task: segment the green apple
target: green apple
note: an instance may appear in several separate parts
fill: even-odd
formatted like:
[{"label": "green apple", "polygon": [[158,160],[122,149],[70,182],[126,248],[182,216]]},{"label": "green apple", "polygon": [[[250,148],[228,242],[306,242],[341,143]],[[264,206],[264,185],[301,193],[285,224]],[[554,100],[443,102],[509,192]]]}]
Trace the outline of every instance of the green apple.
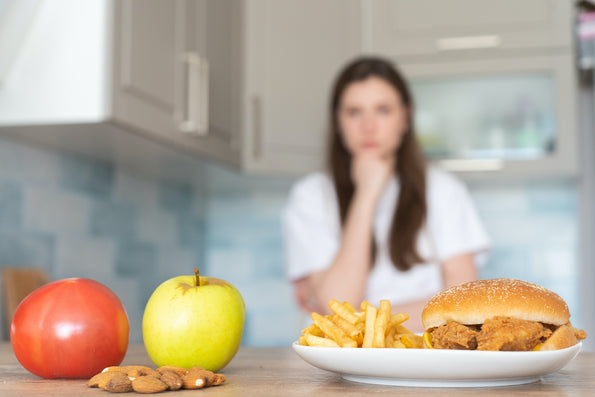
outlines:
[{"label": "green apple", "polygon": [[150,358],[157,366],[172,365],[187,368],[199,366],[212,371],[218,371],[227,365],[239,350],[245,317],[245,304],[239,292],[232,284],[220,279],[200,276],[197,269],[194,269],[195,275],[174,277],[164,282],[155,289],[145,308],[142,326],[144,344]]}]

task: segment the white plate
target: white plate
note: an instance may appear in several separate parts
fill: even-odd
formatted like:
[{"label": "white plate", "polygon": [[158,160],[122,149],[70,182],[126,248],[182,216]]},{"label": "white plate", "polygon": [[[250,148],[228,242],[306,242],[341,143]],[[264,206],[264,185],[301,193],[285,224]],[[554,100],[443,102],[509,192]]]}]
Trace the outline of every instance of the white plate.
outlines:
[{"label": "white plate", "polygon": [[559,370],[579,353],[582,343],[565,349],[552,351],[508,352],[425,349],[340,348],[303,346],[294,341],[292,347],[301,358],[310,364],[321,369],[338,373],[345,379],[350,381],[390,385],[430,387],[476,387],[514,385],[535,382],[542,376]]}]

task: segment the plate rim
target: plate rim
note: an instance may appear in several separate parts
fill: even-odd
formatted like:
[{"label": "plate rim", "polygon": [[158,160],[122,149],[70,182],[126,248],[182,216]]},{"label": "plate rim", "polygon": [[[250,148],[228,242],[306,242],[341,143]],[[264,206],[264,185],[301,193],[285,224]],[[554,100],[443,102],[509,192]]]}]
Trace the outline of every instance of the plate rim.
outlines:
[{"label": "plate rim", "polygon": [[[389,349],[367,348],[316,347],[300,345],[298,341],[294,341],[291,346],[298,356],[308,364],[320,369],[338,374],[345,380],[361,383],[371,383],[397,386],[420,387],[487,387],[494,386],[515,385],[539,381],[540,377],[558,371],[575,358],[582,349],[582,341],[565,349],[542,351],[476,351],[437,349]],[[377,375],[361,370],[354,371],[347,369],[350,365],[345,366],[345,360],[336,360],[341,359],[351,360],[365,358],[370,360],[372,350],[376,359],[390,358],[390,365],[400,360],[415,359],[418,365],[425,360],[432,360],[438,362],[447,362],[454,359],[459,361],[456,367],[473,365],[475,363],[487,363],[483,360],[489,357],[497,361],[487,366],[496,367],[501,362],[518,360],[519,356],[534,362],[536,357],[547,358],[539,370],[528,367],[520,374],[499,375],[495,373],[482,376],[455,376],[447,378],[443,376],[418,376],[408,377],[397,374],[383,375]],[[333,352],[328,355],[320,355],[321,352]],[[445,373],[453,372],[448,369]],[[399,352],[396,357],[395,352]]]}]

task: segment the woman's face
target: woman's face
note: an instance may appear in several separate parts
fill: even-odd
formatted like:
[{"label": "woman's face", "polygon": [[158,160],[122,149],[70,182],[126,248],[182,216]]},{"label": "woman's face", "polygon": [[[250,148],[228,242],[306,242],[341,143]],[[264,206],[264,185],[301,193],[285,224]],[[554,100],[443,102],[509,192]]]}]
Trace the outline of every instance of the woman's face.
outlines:
[{"label": "woman's face", "polygon": [[343,92],[339,105],[337,117],[344,144],[353,157],[363,153],[375,153],[384,158],[394,157],[401,143],[403,136],[409,125],[409,108],[404,105],[400,94],[393,86],[383,79],[378,77],[370,77],[364,80],[350,83]]}]

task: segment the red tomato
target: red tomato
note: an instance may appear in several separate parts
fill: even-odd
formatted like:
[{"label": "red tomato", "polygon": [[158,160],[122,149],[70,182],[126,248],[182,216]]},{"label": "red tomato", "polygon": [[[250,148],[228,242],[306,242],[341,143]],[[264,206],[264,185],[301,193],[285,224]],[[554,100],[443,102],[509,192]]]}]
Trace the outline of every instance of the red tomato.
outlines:
[{"label": "red tomato", "polygon": [[13,350],[18,361],[31,373],[44,378],[88,378],[102,371],[105,367],[120,364],[127,350],[129,337],[129,321],[125,310],[120,300],[112,291],[102,284],[93,280],[82,278],[71,278],[52,282],[37,289],[27,296],[19,305],[12,320],[10,333]]}]

